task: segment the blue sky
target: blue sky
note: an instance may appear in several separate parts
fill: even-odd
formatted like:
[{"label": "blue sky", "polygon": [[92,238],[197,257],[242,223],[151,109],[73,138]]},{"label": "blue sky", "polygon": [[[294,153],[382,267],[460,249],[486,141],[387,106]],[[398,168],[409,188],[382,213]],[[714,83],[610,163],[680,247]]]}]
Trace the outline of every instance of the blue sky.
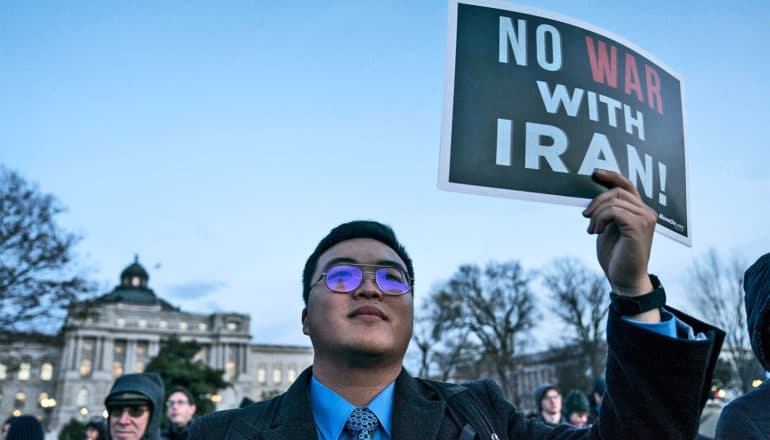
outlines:
[{"label": "blue sky", "polygon": [[[61,223],[85,237],[76,249],[104,292],[116,285],[118,274],[138,253],[156,293],[187,310],[206,313],[223,310],[250,313],[255,342],[309,344],[300,331],[301,267],[318,240],[337,223],[358,218],[374,218],[393,225],[415,260],[418,303],[435,283],[450,276],[459,264],[518,258],[527,268],[538,268],[557,256],[576,256],[595,269],[594,238],[587,235],[580,208],[438,191],[437,178],[446,48],[447,5],[444,1],[354,2],[5,2],[0,3],[0,161],[55,195],[69,208]],[[686,286],[686,269],[710,247],[752,260],[770,249],[767,221],[769,196],[770,70],[766,46],[770,38],[770,5],[759,1],[683,3],[653,0],[645,3],[543,0],[532,6],[587,22],[625,38],[676,70],[684,78],[693,242],[689,249],[657,233],[650,267],[666,284],[670,303],[692,310]]]}]

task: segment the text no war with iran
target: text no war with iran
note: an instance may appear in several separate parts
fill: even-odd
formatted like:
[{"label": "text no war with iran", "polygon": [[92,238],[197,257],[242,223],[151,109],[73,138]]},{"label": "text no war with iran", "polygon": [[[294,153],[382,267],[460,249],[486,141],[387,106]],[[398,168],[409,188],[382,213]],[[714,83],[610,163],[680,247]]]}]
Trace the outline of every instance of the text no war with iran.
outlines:
[{"label": "text no war with iran", "polygon": [[681,78],[642,50],[619,38],[585,23],[528,8],[514,7],[500,9],[501,2],[474,1],[451,3],[439,185],[442,189],[578,205],[584,205],[603,189],[589,178],[594,167],[618,171],[634,182],[645,202],[659,212],[659,231],[686,244],[691,242],[688,225],[686,154]]}]

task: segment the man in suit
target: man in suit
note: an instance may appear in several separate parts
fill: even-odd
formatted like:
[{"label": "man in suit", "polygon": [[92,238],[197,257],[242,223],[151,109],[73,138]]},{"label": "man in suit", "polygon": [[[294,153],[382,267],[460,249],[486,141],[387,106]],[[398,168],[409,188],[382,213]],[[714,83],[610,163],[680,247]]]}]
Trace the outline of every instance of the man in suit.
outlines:
[{"label": "man in suit", "polygon": [[467,427],[487,438],[511,439],[570,438],[693,438],[697,431],[698,416],[707,395],[723,332],[680,313],[660,307],[665,296],[655,277],[648,276],[647,266],[657,214],[643,203],[632,183],[617,173],[597,171],[593,178],[610,189],[595,198],[582,214],[589,219],[588,233],[597,234],[597,255],[614,290],[613,309],[608,320],[608,351],[607,389],[599,423],[590,430],[576,430],[567,426],[550,427],[528,419],[503,397],[501,390],[489,380],[451,388],[467,398],[462,406],[448,397],[450,385],[413,378],[401,366],[412,333],[414,270],[409,255],[389,227],[373,221],[355,221],[338,226],[322,239],[307,261],[303,274],[303,295],[306,306],[301,313],[303,332],[310,337],[314,350],[314,365],[303,372],[285,394],[247,407],[210,414],[195,420],[188,439],[235,439],[409,440],[473,438]]}]

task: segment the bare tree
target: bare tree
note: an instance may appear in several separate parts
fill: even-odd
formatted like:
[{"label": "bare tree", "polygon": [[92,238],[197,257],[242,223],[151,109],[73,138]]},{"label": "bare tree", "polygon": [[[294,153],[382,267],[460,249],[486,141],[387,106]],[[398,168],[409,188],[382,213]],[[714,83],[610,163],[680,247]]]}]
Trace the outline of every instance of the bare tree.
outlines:
[{"label": "bare tree", "polygon": [[73,260],[73,248],[78,241],[78,237],[61,229],[56,222],[56,217],[64,210],[53,195],[41,193],[36,186],[27,182],[16,173],[0,166],[0,329],[11,331],[30,329],[52,328],[51,324],[62,318],[64,309],[73,301],[82,297],[90,289],[90,284],[78,273]]},{"label": "bare tree", "polygon": [[725,330],[726,334],[724,349],[728,354],[727,359],[732,370],[732,375],[736,384],[744,393],[752,388],[752,380],[756,378],[757,362],[751,349],[744,303],[742,286],[744,270],[747,266],[743,258],[735,255],[728,258],[721,257],[717,251],[712,248],[704,255],[693,263],[689,271],[689,276],[691,283],[691,297],[698,309],[708,321]]},{"label": "bare tree", "polygon": [[564,345],[578,349],[579,361],[576,365],[581,375],[588,373],[584,383],[573,385],[582,388],[596,377],[603,375],[606,356],[606,341],[605,332],[609,301],[608,296],[609,287],[604,275],[588,270],[579,260],[572,258],[560,258],[555,260],[542,272],[544,284],[550,291],[554,307],[552,311],[557,315],[567,328],[563,341]]},{"label": "bare tree", "polygon": [[467,328],[454,326],[456,319],[460,312],[459,304],[454,304],[451,297],[441,290],[437,290],[432,293],[424,304],[421,313],[416,319],[416,323],[413,340],[419,352],[420,365],[419,376],[424,377],[432,377],[444,381],[448,380],[451,376],[461,374],[461,370],[478,359],[480,355],[478,346],[473,342]]},{"label": "bare tree", "polygon": [[481,359],[491,362],[496,377],[508,399],[512,397],[511,377],[514,370],[513,357],[534,325],[537,318],[529,277],[517,261],[503,263],[489,262],[483,270],[478,265],[462,265],[443,288],[434,294],[442,298],[444,308],[452,311],[444,315],[444,324],[453,328],[467,330],[469,336],[480,348]]}]

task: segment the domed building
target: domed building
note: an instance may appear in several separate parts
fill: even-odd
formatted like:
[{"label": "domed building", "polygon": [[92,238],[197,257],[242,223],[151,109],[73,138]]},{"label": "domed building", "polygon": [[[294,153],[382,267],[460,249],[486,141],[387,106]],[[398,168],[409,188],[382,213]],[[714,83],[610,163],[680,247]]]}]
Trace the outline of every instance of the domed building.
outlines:
[{"label": "domed building", "polygon": [[111,291],[92,300],[74,304],[70,307],[64,324],[58,335],[16,334],[7,347],[0,347],[0,416],[4,419],[13,414],[34,414],[45,418],[48,429],[56,431],[73,417],[82,421],[104,414],[103,402],[114,380],[122,374],[142,372],[149,361],[158,353],[161,341],[174,335],[183,341],[195,340],[203,346],[197,357],[213,368],[224,370],[225,379],[234,386],[222,391],[216,400],[217,409],[236,408],[243,398],[257,400],[287,389],[301,371],[312,363],[312,347],[251,344],[250,318],[247,314],[231,313],[198,314],[183,311],[156,295],[149,285],[149,275],[136,256],[134,261],[121,272],[119,284]]}]

